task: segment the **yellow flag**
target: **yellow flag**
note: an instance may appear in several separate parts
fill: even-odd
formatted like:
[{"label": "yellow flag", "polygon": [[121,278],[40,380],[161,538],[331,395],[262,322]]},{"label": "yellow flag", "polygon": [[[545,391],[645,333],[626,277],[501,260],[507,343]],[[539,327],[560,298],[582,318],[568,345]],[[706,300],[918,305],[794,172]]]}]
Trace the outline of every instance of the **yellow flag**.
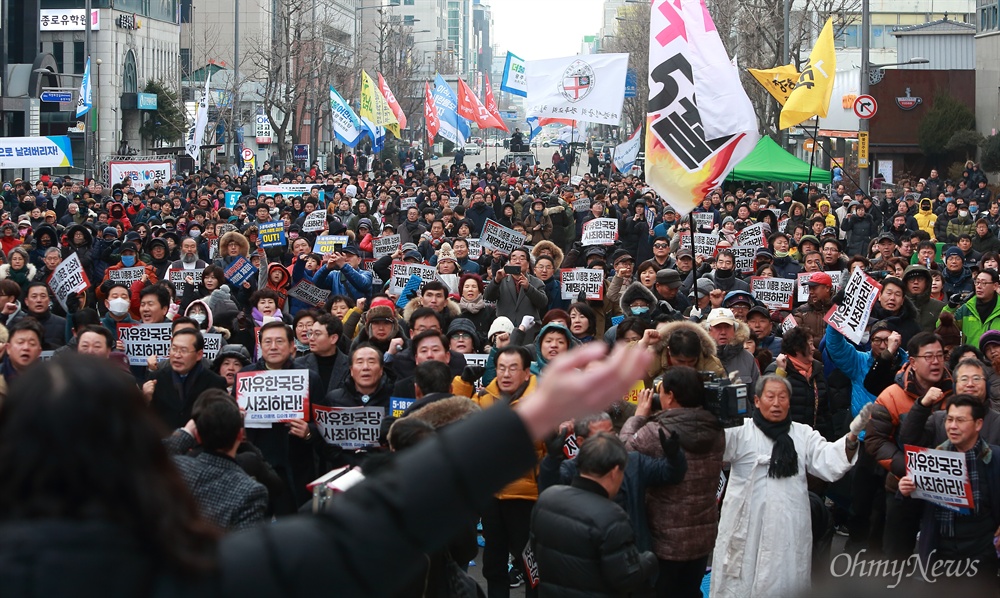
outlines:
[{"label": "yellow flag", "polygon": [[768,69],[748,69],[748,71],[755,79],[759,83],[783,106],[788,99],[794,88],[799,77],[799,74],[793,64],[789,64]]},{"label": "yellow flag", "polygon": [[383,127],[398,139],[400,138],[400,130],[398,121],[385,98],[369,75],[363,69],[360,102],[360,116],[367,119],[372,123]]},{"label": "yellow flag", "polygon": [[798,124],[814,116],[826,117],[832,92],[836,68],[832,18],[829,18],[823,28],[817,41],[810,54],[809,60],[799,77],[795,87],[783,107],[780,117],[780,129],[785,129]]}]

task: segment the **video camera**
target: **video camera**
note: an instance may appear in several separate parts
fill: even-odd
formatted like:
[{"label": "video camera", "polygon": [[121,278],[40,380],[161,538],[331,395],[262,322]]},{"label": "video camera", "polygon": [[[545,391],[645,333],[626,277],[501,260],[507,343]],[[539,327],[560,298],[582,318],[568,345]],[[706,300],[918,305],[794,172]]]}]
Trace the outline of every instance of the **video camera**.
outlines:
[{"label": "video camera", "polygon": [[734,427],[743,425],[743,421],[749,414],[748,400],[750,396],[749,387],[744,383],[731,381],[728,377],[718,375],[713,372],[703,371],[699,373],[705,392],[705,408],[716,416],[723,427]]}]

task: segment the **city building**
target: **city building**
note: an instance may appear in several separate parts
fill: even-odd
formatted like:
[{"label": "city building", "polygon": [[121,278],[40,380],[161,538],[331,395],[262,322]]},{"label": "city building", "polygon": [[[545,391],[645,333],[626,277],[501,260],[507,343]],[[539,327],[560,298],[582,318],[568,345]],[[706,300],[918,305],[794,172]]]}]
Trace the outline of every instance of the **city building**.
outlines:
[{"label": "city building", "polygon": [[1000,132],[1000,2],[996,0],[977,0],[975,46],[976,91],[975,91],[977,128],[981,134],[988,136]]}]

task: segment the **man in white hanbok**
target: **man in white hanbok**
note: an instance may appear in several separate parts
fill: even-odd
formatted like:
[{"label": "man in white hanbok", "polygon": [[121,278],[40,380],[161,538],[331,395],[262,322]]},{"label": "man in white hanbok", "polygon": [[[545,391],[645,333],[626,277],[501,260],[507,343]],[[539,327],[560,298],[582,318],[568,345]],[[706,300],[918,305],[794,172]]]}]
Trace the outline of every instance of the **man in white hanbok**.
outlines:
[{"label": "man in white hanbok", "polygon": [[857,434],[864,429],[871,406],[866,407],[851,424],[851,432],[832,444],[807,425],[792,422],[789,417],[791,386],[784,378],[769,374],[761,378],[757,384],[754,416],[739,427],[727,429],[724,461],[731,463],[729,485],[722,511],[713,559],[711,598],[778,598],[801,595],[808,590],[811,578],[812,533],[806,474],[829,482],[836,481],[849,471],[855,459],[858,445]]}]

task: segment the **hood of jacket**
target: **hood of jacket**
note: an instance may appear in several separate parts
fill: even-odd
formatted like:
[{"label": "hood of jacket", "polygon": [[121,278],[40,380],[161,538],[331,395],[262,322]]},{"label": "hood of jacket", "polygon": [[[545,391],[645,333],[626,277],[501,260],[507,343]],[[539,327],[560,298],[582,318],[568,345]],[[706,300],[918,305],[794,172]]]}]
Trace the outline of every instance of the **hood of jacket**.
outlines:
[{"label": "hood of jacket", "polygon": [[635,281],[628,285],[621,295],[619,305],[624,314],[632,314],[629,306],[632,302],[638,299],[646,300],[650,306],[651,311],[658,305],[657,297],[639,281]]},{"label": "hood of jacket", "polygon": [[564,252],[554,243],[547,240],[543,240],[536,244],[532,250],[532,256],[537,259],[541,254],[546,252],[551,254],[553,257],[555,270],[559,270],[564,258]]},{"label": "hood of jacket", "polygon": [[684,451],[692,453],[706,453],[711,451],[718,441],[723,429],[717,417],[704,408],[677,408],[660,412],[654,418],[659,424],[667,426],[671,431],[676,431],[678,435],[680,444]]},{"label": "hood of jacket", "polygon": [[571,349],[581,344],[574,336],[571,331],[559,322],[550,322],[541,328],[534,341],[534,345],[536,353],[536,360],[532,367],[532,373],[537,374],[541,372],[549,361],[544,357],[541,345],[543,337],[549,332],[556,330],[565,334],[568,340],[568,348]]},{"label": "hood of jacket", "polygon": [[661,337],[654,347],[657,353],[664,353],[667,349],[667,345],[670,335],[674,332],[681,329],[687,329],[692,331],[698,335],[701,346],[702,359],[715,359],[716,355],[716,344],[705,328],[688,321],[678,321],[659,324],[656,328]]},{"label": "hood of jacket", "polygon": [[[37,229],[34,234],[36,249],[44,250],[50,247],[58,247],[58,236],[54,227],[47,224],[44,224]],[[49,241],[45,243],[44,239],[48,237]]]},{"label": "hood of jacket", "polygon": [[66,234],[67,243],[68,243],[70,247],[73,247],[72,241],[74,236],[77,231],[83,232],[84,238],[84,246],[91,246],[93,243],[93,236],[91,230],[86,226],[82,224],[75,224],[67,229]]},{"label": "hood of jacket", "polygon": [[796,208],[802,208],[802,214],[797,218],[806,218],[806,213],[805,206],[800,202],[796,201],[792,201],[789,205],[788,213],[790,217],[796,217],[795,214]]},{"label": "hood of jacket", "polygon": [[186,309],[183,316],[190,317],[190,313],[195,305],[199,305],[204,309],[207,314],[205,323],[201,330],[206,331],[213,327],[213,316],[212,311],[208,304],[205,300],[200,299],[192,301]]},{"label": "hood of jacket", "polygon": [[[276,262],[272,262],[268,264],[267,271],[267,286],[270,288],[285,288],[290,281],[290,276],[287,268],[280,263]],[[282,277],[280,281],[276,284],[271,281],[270,274],[275,271],[280,271]]]},{"label": "hood of jacket", "polygon": [[823,200],[818,201],[816,205],[818,211],[824,204],[828,209],[832,207],[831,206],[830,202],[825,199],[821,199]]},{"label": "hood of jacket", "polygon": [[464,419],[481,410],[479,406],[467,397],[454,396],[430,403],[407,416],[430,424],[437,429]]},{"label": "hood of jacket", "polygon": [[[738,347],[742,349],[747,339],[749,339],[751,333],[747,324],[738,320],[737,320],[733,337],[728,344],[727,347]],[[701,326],[705,333],[712,342],[715,347],[715,343],[708,332],[709,328],[707,322],[703,322]]]},{"label": "hood of jacket", "polygon": [[[411,315],[418,309],[422,307],[422,297],[415,297],[405,306],[403,313],[403,319],[408,322]],[[461,308],[459,304],[452,299],[448,299],[446,310],[450,318],[454,319],[461,316]]]},{"label": "hood of jacket", "polygon": [[922,198],[919,203],[919,211],[924,214],[929,215],[933,211],[932,201],[928,198]]},{"label": "hood of jacket", "polygon": [[[891,322],[901,322],[909,320],[916,321],[919,315],[916,306],[910,297],[904,297],[902,306],[898,314],[891,314],[884,309],[877,301],[873,307],[870,321],[873,323],[882,320],[887,320]],[[930,297],[929,287],[925,294],[926,298]]]},{"label": "hood of jacket", "polygon": [[228,255],[224,248],[231,242],[236,242],[240,248],[240,254],[244,257],[249,257],[250,245],[248,239],[241,233],[234,231],[226,232],[220,239],[219,244],[219,257],[228,257]]}]

